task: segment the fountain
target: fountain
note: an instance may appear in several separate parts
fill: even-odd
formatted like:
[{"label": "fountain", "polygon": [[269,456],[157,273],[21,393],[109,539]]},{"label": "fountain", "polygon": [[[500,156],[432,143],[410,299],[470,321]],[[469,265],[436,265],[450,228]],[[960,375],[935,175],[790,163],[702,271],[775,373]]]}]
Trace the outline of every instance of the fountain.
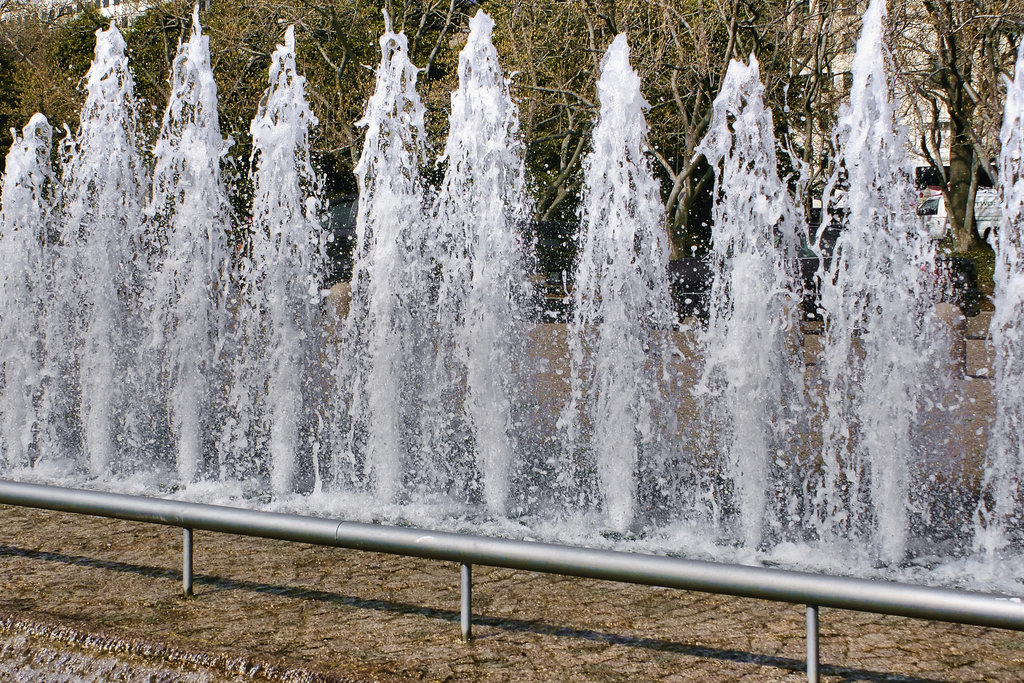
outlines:
[{"label": "fountain", "polygon": [[482,12],[471,20],[469,38],[459,57],[459,89],[453,93],[448,137],[442,160],[448,165],[433,208],[436,268],[439,272],[434,318],[436,351],[427,386],[432,395],[424,426],[424,446],[438,470],[444,472],[443,490],[470,492],[470,500],[481,496],[489,512],[498,516],[506,513],[516,440],[512,430],[516,380],[512,370],[524,360],[527,325],[529,244],[524,244],[519,230],[530,217],[522,143],[518,139],[518,117],[490,37],[494,22]]},{"label": "fountain", "polygon": [[[665,458],[668,447],[664,425],[668,410],[662,398],[669,381],[667,359],[670,349],[666,333],[674,319],[666,283],[668,255],[660,190],[646,158],[647,128],[643,113],[648,106],[640,92],[640,79],[630,65],[626,36],[618,35],[604,56],[597,88],[601,109],[593,132],[592,151],[584,161],[585,192],[581,204],[581,228],[571,319],[568,329],[571,370],[570,397],[561,421],[567,435],[566,463],[562,466],[562,477],[578,490],[579,504],[596,497],[601,499],[609,526],[623,533],[634,523],[638,478],[644,478]],[[588,471],[597,474],[590,482]]]},{"label": "fountain", "polygon": [[803,359],[798,338],[801,295],[796,257],[804,227],[803,217],[778,173],[772,114],[763,103],[758,63],[753,55],[748,66],[735,60],[730,63],[721,90],[714,103],[712,122],[699,150],[716,171],[710,316],[701,341],[703,368],[696,392],[705,405],[706,447],[718,455],[717,476],[706,479],[702,486],[716,490],[717,505],[706,513],[711,524],[722,525],[714,513],[728,506],[736,510],[740,538],[747,547],[758,548],[766,528],[779,530],[799,514],[798,497],[785,492],[801,492],[801,482],[793,476],[803,464],[792,460],[804,448],[799,435],[807,433]]},{"label": "fountain", "polygon": [[933,245],[919,227],[906,142],[896,125],[883,42],[885,3],[873,0],[867,11],[852,68],[851,101],[841,109],[836,134],[840,168],[826,186],[826,205],[833,209],[843,204],[842,228],[830,265],[821,269],[821,305],[825,312],[825,347],[821,364],[825,388],[821,483],[825,503],[817,509],[814,525],[823,539],[861,538],[875,545],[882,562],[901,562],[906,554],[912,506],[921,504],[916,495],[926,486],[927,462],[941,459],[927,452],[926,417],[932,403],[940,401],[946,392],[935,369],[949,353],[934,311],[936,260]]},{"label": "fountain", "polygon": [[[253,139],[253,216],[249,257],[240,259],[237,299],[233,304],[241,347],[235,357],[245,367],[240,380],[231,384],[244,389],[252,416],[235,424],[235,457],[268,453],[270,489],[277,496],[291,491],[296,483],[296,467],[304,467],[313,477],[312,488],[318,491],[322,486],[316,430],[319,420],[315,410],[318,379],[312,369],[325,338],[318,323],[324,247],[321,240],[318,179],[311,163],[309,136],[317,121],[305,98],[305,79],[296,73],[294,27],[287,28],[284,41],[271,56],[269,84],[251,128]],[[265,386],[265,391],[250,391]]]},{"label": "fountain", "polygon": [[43,365],[43,328],[41,324],[50,288],[44,274],[52,267],[52,231],[55,227],[51,214],[57,187],[50,165],[52,129],[44,116],[36,114],[29,121],[18,138],[16,134],[9,154],[0,198],[3,208],[0,214],[0,307],[0,356],[4,359],[3,374],[0,378],[0,438],[6,467],[27,467],[38,460],[40,446],[38,437]]},{"label": "fountain", "polygon": [[[79,132],[66,143],[58,183],[48,166],[50,130],[43,118],[32,118],[9,152],[0,219],[0,350],[0,466],[6,476],[387,522],[822,570],[1006,589],[1020,580],[1020,444],[1012,425],[1019,420],[1020,206],[1021,75],[1011,87],[1003,136],[1004,225],[999,231],[994,385],[997,404],[981,495],[946,424],[966,408],[948,371],[948,335],[937,322],[934,250],[917,225],[903,139],[895,126],[884,55],[882,2],[870,6],[854,64],[854,85],[836,132],[839,172],[827,186],[826,203],[843,227],[833,258],[821,262],[822,353],[803,348],[795,251],[807,228],[797,200],[801,181],[781,176],[757,61],[731,63],[702,150],[716,172],[712,303],[706,323],[676,320],[669,298],[663,204],[647,155],[646,105],[625,36],[617,36],[603,59],[597,87],[600,107],[585,168],[570,322],[550,322],[532,306],[533,243],[524,227],[531,211],[516,109],[491,39],[493,22],[482,12],[470,23],[436,188],[426,182],[425,114],[405,36],[385,29],[375,88],[360,122],[366,136],[356,172],[360,193],[350,306],[340,319],[323,311],[320,185],[309,158],[313,115],[295,61],[295,33],[289,29],[271,59],[269,84],[252,125],[252,219],[232,215],[219,163],[228,145],[220,133],[208,43],[197,16],[172,65],[171,96],[154,149],[150,189],[122,40],[114,28],[99,32]],[[986,554],[1007,561],[987,577],[974,577],[971,562]]]},{"label": "fountain", "polygon": [[217,111],[217,91],[211,68],[208,37],[203,36],[195,10],[190,40],[180,44],[172,65],[170,98],[154,150],[153,190],[147,213],[150,219],[151,243],[157,265],[146,297],[150,318],[147,354],[155,358],[156,372],[148,374],[158,386],[154,393],[165,401],[172,451],[179,481],[186,486],[213,469],[221,479],[228,474],[232,429],[241,409],[231,403],[238,394],[230,394],[227,401],[219,385],[225,370],[222,354],[229,337],[228,291],[230,286],[228,245],[229,203],[218,163],[227,146],[220,133]]},{"label": "fountain", "polygon": [[1024,411],[1024,320],[1024,42],[1018,51],[1014,81],[1007,83],[1007,98],[1000,140],[999,175],[1002,198],[1002,220],[996,237],[995,310],[991,322],[991,334],[994,357],[992,381],[996,407],[982,484],[984,495],[979,507],[980,517],[975,544],[991,562],[1012,559],[1007,552],[1020,545],[1024,504],[1021,487],[1024,482],[1024,437],[1020,432]]},{"label": "fountain", "polygon": [[[78,413],[72,420],[80,431],[68,457],[85,456],[90,475],[105,475],[114,463],[120,465],[140,446],[136,385],[123,380],[129,373],[129,355],[137,348],[143,331],[138,303],[146,272],[142,222],[143,191],[139,181],[146,177],[132,81],[123,38],[113,23],[107,31],[97,31],[95,57],[85,80],[86,96],[77,133],[64,145],[60,226],[61,236],[54,273],[57,282],[68,283],[59,316],[71,315],[53,338],[64,337],[58,345],[45,344],[48,363],[57,370],[58,380],[77,384],[61,388],[79,400]],[[66,358],[52,358],[54,352]]]},{"label": "fountain", "polygon": [[[423,406],[422,360],[431,336],[428,290],[430,267],[425,255],[430,248],[420,226],[426,224],[419,170],[424,154],[424,107],[416,91],[417,68],[409,61],[406,36],[390,31],[390,22],[380,41],[382,56],[377,71],[377,85],[358,124],[366,128],[364,146],[356,171],[360,197],[356,222],[357,240],[350,309],[342,331],[334,380],[341,399],[336,403],[332,478],[338,487],[372,491],[382,503],[394,503],[405,488],[404,475],[430,477],[428,455],[423,452],[419,427]],[[402,460],[406,458],[421,460],[416,465]]]}]

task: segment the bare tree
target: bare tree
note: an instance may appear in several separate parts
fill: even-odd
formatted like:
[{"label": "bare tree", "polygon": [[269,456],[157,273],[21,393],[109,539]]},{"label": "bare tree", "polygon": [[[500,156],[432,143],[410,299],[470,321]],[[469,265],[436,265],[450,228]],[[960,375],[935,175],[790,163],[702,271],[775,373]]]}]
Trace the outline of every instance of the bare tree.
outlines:
[{"label": "bare tree", "polygon": [[940,181],[939,185],[948,210],[955,251],[964,252],[986,246],[974,222],[974,205],[982,170],[994,181],[996,175],[992,163],[998,151],[998,134],[1005,92],[1002,76],[1012,67],[1016,46],[1024,30],[1024,9],[1014,0],[922,0],[901,5],[893,13],[892,39],[901,82],[909,94],[910,110],[915,119],[919,151]]},{"label": "bare tree", "polygon": [[[243,0],[214,4],[201,16],[213,50],[223,129],[233,138],[236,162],[248,160],[248,126],[262,90],[270,55],[287,25],[296,25],[299,67],[310,83],[307,91],[320,122],[315,145],[333,194],[355,191],[351,171],[359,155],[361,135],[355,127],[372,87],[384,7],[396,29],[408,34],[413,61],[421,66],[420,91],[428,110],[428,129],[436,145],[445,137],[450,94],[455,88],[457,55],[464,43],[469,15],[482,8],[496,19],[495,40],[519,104],[539,219],[572,218],[581,182],[580,168],[597,111],[595,85],[603,53],[617,33],[627,32],[648,103],[652,161],[663,182],[667,230],[675,257],[684,256],[708,238],[705,210],[713,176],[710,168],[695,151],[706,130],[712,105],[730,59],[757,55],[781,146],[791,151],[790,177],[799,169],[813,191],[832,169],[831,133],[839,103],[847,96],[848,72],[864,2],[856,0],[490,0],[388,0],[382,4],[346,0]],[[893,53],[918,121],[920,151],[942,177],[959,250],[978,245],[971,209],[979,173],[994,156],[1003,95],[1001,80],[1024,25],[1018,0],[912,0],[891,8]],[[50,19],[29,12],[24,20],[0,22],[0,58],[15,82],[0,98],[0,117],[16,126],[36,109],[45,112],[58,127],[65,121],[73,126],[79,102],[78,80],[88,66],[95,28],[107,22],[93,9],[75,18]],[[155,118],[167,98],[167,75],[177,44],[189,27],[192,0],[173,0],[156,5],[124,27],[140,94]],[[0,11],[10,11],[28,0],[0,0]]]},{"label": "bare tree", "polygon": [[580,164],[596,109],[593,92],[594,76],[601,55],[593,50],[598,37],[592,35],[587,21],[585,4],[581,2],[552,3],[519,0],[488,7],[496,18],[495,39],[506,73],[511,74],[513,91],[520,103],[521,131],[527,142],[527,159],[536,186],[537,216],[545,221],[571,214],[580,181]]}]

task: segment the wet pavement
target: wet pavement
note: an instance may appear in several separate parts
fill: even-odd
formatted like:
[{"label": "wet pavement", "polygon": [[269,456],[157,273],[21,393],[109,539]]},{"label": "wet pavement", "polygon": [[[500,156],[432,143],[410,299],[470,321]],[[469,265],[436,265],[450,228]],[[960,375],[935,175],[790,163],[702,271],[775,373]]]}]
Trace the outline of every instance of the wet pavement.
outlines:
[{"label": "wet pavement", "polygon": [[[203,532],[195,532],[196,597],[181,598],[181,529],[10,507],[0,507],[0,679],[34,681],[381,681],[404,680],[571,681],[804,681],[804,608],[800,606],[474,566],[474,640],[466,645],[459,640],[459,570],[456,564]],[[820,612],[823,681],[1024,681],[1024,633],[824,609]]]}]

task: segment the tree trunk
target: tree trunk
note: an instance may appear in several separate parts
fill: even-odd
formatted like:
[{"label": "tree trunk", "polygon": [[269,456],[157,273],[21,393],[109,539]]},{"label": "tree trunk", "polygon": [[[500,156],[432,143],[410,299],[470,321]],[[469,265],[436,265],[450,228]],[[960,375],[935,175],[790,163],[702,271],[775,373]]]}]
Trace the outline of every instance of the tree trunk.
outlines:
[{"label": "tree trunk", "polygon": [[975,170],[977,165],[974,161],[973,149],[965,132],[958,125],[954,116],[950,151],[950,168],[948,178],[947,208],[954,245],[955,252],[966,252],[983,247],[983,241],[977,232],[973,215],[974,197],[976,193]]}]

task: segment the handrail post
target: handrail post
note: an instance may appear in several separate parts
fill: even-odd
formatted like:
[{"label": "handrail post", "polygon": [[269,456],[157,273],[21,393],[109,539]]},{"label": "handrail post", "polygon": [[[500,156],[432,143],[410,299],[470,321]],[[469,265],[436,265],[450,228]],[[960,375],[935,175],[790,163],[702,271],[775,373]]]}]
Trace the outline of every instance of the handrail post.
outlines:
[{"label": "handrail post", "polygon": [[807,652],[807,679],[809,683],[819,683],[819,621],[818,606],[814,605],[808,605],[806,610]]},{"label": "handrail post", "polygon": [[183,571],[182,575],[183,583],[183,596],[186,598],[193,596],[193,529],[187,527],[183,527]]},{"label": "handrail post", "polygon": [[460,568],[461,588],[461,601],[460,618],[461,638],[463,642],[467,642],[471,640],[472,636],[471,606],[472,596],[472,565],[467,563],[462,563]]}]

